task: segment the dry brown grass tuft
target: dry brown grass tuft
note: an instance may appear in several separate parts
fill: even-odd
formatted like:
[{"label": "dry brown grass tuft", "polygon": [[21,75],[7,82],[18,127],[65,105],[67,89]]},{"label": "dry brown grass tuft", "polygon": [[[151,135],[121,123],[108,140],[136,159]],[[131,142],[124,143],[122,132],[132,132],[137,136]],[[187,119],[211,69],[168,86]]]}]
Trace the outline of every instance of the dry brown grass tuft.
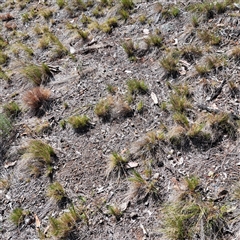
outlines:
[{"label": "dry brown grass tuft", "polygon": [[[26,105],[27,105],[34,114],[34,115],[38,115],[40,112],[42,113],[47,106],[47,103],[50,99],[51,91],[48,89],[40,87],[36,87],[31,90],[27,91],[23,97],[23,100]],[[40,111],[41,109],[42,111]]]}]

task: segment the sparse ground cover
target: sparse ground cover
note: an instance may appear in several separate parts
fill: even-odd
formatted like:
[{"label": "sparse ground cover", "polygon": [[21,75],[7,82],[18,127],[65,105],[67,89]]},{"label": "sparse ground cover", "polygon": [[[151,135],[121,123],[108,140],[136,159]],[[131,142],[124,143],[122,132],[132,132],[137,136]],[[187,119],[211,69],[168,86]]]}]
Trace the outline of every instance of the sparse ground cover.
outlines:
[{"label": "sparse ground cover", "polygon": [[240,3],[234,0],[202,1],[143,1],[121,0],[81,1],[77,0],[41,1],[17,1],[8,0],[0,2],[0,85],[0,153],[0,231],[3,239],[161,239],[240,239],[240,209],[239,192],[240,140],[239,136],[240,120],[239,102],[240,98],[240,60],[239,29]]}]

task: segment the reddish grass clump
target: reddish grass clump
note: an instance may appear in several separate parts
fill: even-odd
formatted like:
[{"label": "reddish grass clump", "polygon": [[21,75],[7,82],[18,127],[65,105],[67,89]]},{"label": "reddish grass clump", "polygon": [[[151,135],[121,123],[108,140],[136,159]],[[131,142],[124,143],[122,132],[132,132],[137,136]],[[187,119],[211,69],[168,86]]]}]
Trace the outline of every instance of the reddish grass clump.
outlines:
[{"label": "reddish grass clump", "polygon": [[0,19],[3,21],[8,21],[14,19],[14,17],[9,13],[5,13],[0,15]]},{"label": "reddish grass clump", "polygon": [[12,31],[16,29],[17,28],[17,24],[15,22],[11,21],[10,21],[6,23],[5,22],[5,27],[7,30]]},{"label": "reddish grass clump", "polygon": [[48,101],[50,100],[50,94],[51,94],[50,90],[45,88],[40,87],[36,87],[31,90],[27,91],[23,97],[23,99],[24,103],[28,106],[34,115],[42,115],[45,111],[48,105]]}]

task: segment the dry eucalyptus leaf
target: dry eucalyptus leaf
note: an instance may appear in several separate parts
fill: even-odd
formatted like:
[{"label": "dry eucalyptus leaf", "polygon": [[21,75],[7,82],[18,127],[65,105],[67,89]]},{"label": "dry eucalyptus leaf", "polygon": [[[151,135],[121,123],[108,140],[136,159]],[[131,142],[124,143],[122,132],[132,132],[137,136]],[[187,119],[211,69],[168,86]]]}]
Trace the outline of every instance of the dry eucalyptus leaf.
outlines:
[{"label": "dry eucalyptus leaf", "polygon": [[154,103],[154,104],[158,104],[158,100],[156,94],[153,92],[151,92],[151,97]]}]

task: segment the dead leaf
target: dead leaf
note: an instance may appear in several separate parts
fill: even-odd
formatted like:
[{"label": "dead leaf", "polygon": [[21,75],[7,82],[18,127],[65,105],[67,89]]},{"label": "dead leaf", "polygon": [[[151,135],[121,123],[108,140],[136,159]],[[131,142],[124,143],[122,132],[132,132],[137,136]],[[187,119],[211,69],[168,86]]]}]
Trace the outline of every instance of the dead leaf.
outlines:
[{"label": "dead leaf", "polygon": [[138,163],[136,162],[129,162],[127,166],[127,169],[134,168],[138,166]]},{"label": "dead leaf", "polygon": [[4,164],[4,168],[6,168],[6,169],[15,165],[16,163],[16,161],[12,162],[8,162]]},{"label": "dead leaf", "polygon": [[41,223],[37,215],[35,214],[34,213],[35,220],[35,224],[36,228],[40,228]]},{"label": "dead leaf", "polygon": [[154,104],[158,104],[158,100],[156,94],[153,92],[151,92],[151,97],[154,103]]}]

